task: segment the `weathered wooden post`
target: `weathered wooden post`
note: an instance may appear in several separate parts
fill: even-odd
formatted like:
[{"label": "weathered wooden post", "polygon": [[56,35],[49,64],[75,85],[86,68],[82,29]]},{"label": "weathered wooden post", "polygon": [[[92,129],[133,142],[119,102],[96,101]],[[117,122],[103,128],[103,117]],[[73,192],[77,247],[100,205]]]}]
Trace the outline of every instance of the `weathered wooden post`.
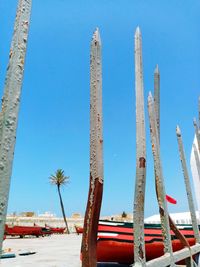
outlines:
[{"label": "weathered wooden post", "polygon": [[98,28],[94,33],[93,38],[91,43],[90,70],[90,183],[88,199],[84,222],[84,230],[82,240],[82,246],[81,250],[82,254],[82,267],[96,267],[97,263],[97,257],[96,253],[98,225],[100,213],[102,199],[103,189],[103,147],[102,124],[102,78],[101,55],[101,43],[100,36]]},{"label": "weathered wooden post", "polygon": [[177,126],[176,130],[177,138],[179,149],[180,159],[181,161],[184,178],[186,189],[188,201],[191,217],[193,229],[194,231],[194,235],[197,243],[200,243],[200,241],[198,225],[196,217],[195,208],[192,193],[190,182],[189,175],[186,162],[185,155],[182,138],[181,133],[179,126]]},{"label": "weathered wooden post", "polygon": [[31,0],[20,0],[18,6],[17,14],[16,19],[13,37],[11,46],[9,64],[7,70],[4,93],[1,115],[0,140],[0,254],[2,250],[2,244],[4,233],[4,228],[6,217],[10,184],[10,180],[12,171],[12,167],[14,152],[17,125],[19,108],[22,84],[24,70],[24,66],[27,43],[29,24],[30,20],[31,6]]},{"label": "weathered wooden post", "polygon": [[170,229],[169,220],[166,202],[165,197],[166,195],[164,185],[161,162],[160,153],[160,149],[158,131],[156,118],[156,114],[154,106],[154,101],[152,96],[150,92],[148,98],[148,107],[150,126],[150,131],[152,147],[152,151],[154,160],[154,166],[156,185],[156,190],[159,207],[160,213],[161,224],[163,239],[164,237],[164,254],[169,253],[170,257],[170,266],[175,266],[173,255],[171,240]]},{"label": "weathered wooden post", "polygon": [[135,33],[135,81],[136,103],[136,179],[135,183],[134,206],[134,211],[133,215],[134,221],[134,260],[135,266],[145,266],[145,253],[144,230],[144,205],[145,195],[146,173],[146,139],[145,126],[144,103],[143,81],[142,58],[142,41],[141,32],[138,26]]}]

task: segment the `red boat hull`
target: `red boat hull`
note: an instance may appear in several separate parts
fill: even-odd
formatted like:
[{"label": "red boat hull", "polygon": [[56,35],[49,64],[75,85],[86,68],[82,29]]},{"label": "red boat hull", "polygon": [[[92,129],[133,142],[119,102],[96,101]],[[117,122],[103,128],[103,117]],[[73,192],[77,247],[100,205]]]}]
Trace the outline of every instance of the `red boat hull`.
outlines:
[{"label": "red boat hull", "polygon": [[34,227],[28,226],[16,226],[10,227],[12,226],[5,225],[5,235],[14,236],[18,236],[23,237],[29,235],[38,237],[41,236],[48,235],[51,233],[45,228],[44,228],[37,226],[32,226]]},{"label": "red boat hull", "polygon": [[75,226],[76,233],[78,234],[78,235],[83,233],[83,227]]},{"label": "red boat hull", "polygon": [[[116,241],[114,240],[103,240],[103,239],[98,241],[97,250],[97,256],[98,262],[115,262],[123,264],[130,264],[134,262],[134,252],[133,243]],[[145,244],[146,256],[147,261],[154,259],[163,255],[164,246],[162,241],[156,241],[154,242]],[[173,251],[177,251],[183,248],[183,247],[179,240],[174,240],[172,243],[173,247]],[[194,238],[190,238],[188,239],[187,239],[190,245],[194,245],[195,244],[195,240]]]},{"label": "red boat hull", "polygon": [[[130,264],[134,262],[134,248],[133,231],[134,233],[133,224],[128,223],[106,222],[100,222],[98,229],[97,255],[98,262],[115,262],[125,264]],[[145,243],[146,257],[147,261],[154,259],[163,255],[164,251],[164,246],[163,241],[162,232],[159,225],[145,225],[144,233],[145,235]],[[185,225],[183,226],[179,225],[180,230],[187,239],[190,245],[195,245],[194,233],[192,229],[191,225]],[[171,231],[173,251],[177,251],[183,248],[183,246],[180,241],[176,238],[174,233]]]},{"label": "red boat hull", "polygon": [[64,234],[65,228],[56,228],[50,227],[50,230],[52,234]]}]

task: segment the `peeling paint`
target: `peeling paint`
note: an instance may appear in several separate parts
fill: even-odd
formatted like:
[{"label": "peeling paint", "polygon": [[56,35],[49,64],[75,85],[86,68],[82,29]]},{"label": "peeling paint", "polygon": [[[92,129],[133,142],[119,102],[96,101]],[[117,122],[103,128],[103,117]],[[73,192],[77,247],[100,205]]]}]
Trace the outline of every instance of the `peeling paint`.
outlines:
[{"label": "peeling paint", "polygon": [[146,159],[144,157],[140,157],[142,158],[139,158],[139,168],[145,168],[146,166]]},{"label": "peeling paint", "polygon": [[156,115],[156,119],[158,132],[159,139],[160,141],[160,75],[158,65],[157,65],[154,72],[154,102]]},{"label": "peeling paint", "polygon": [[155,178],[156,182],[156,190],[159,207],[161,223],[162,233],[164,241],[164,254],[168,253],[170,254],[171,262],[171,266],[175,266],[173,255],[171,240],[170,229],[168,214],[166,201],[165,198],[166,192],[165,194],[164,182],[161,163],[160,152],[159,138],[157,125],[155,108],[154,107],[154,101],[152,96],[150,92],[149,94],[148,99],[148,109],[150,125],[151,131],[150,130],[151,136],[152,150],[154,161]]},{"label": "peeling paint", "polygon": [[145,266],[145,256],[144,233],[144,202],[145,194],[146,172],[146,145],[145,126],[144,103],[143,75],[142,62],[142,39],[139,27],[137,27],[135,35],[135,82],[136,104],[136,163],[137,161],[136,170],[135,192],[134,197],[134,209],[133,213],[134,221],[134,266]]},{"label": "peeling paint", "polygon": [[101,44],[99,32],[100,31],[96,30],[93,36],[91,46],[90,69],[90,136],[90,183],[87,206],[85,214],[84,227],[81,250],[82,254],[82,267],[96,267],[97,263],[96,254],[97,239],[98,225],[101,206],[102,197],[103,189],[103,145],[102,122],[102,94],[101,61]]}]

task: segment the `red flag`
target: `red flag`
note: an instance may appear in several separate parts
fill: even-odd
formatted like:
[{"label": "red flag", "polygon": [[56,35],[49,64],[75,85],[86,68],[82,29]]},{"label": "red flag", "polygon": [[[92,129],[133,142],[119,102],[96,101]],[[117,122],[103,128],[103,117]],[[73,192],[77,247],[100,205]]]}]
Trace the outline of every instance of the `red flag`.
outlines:
[{"label": "red flag", "polygon": [[166,199],[169,203],[173,204],[177,204],[177,201],[173,198],[168,195],[166,195]]}]

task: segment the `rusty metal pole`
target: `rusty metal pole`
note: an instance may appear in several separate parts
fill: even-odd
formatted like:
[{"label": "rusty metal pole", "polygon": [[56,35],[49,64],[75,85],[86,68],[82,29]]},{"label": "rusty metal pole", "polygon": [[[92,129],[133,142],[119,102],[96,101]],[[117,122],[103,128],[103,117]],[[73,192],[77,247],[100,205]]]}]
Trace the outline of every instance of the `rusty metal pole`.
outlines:
[{"label": "rusty metal pole", "polygon": [[4,228],[6,217],[8,202],[10,184],[10,180],[12,171],[12,166],[14,154],[14,150],[16,138],[16,133],[20,100],[21,93],[25,59],[29,26],[31,10],[31,0],[20,0],[18,6],[16,20],[10,53],[10,57],[9,64],[7,70],[4,93],[4,98],[2,108],[2,126],[0,136],[0,205],[0,254],[2,250],[2,244],[4,233]]},{"label": "rusty metal pole", "polygon": [[91,44],[90,69],[90,137],[90,183],[88,199],[84,222],[84,230],[82,240],[82,245],[81,249],[82,255],[82,267],[97,267],[97,257],[96,253],[98,225],[100,213],[102,199],[103,189],[103,146],[102,123],[102,77],[101,54],[101,43],[99,31],[98,29],[94,32]]},{"label": "rusty metal pole", "polygon": [[144,205],[145,195],[146,173],[146,139],[145,126],[144,103],[143,81],[142,58],[142,41],[141,32],[138,26],[135,33],[135,81],[136,103],[136,179],[135,183],[134,206],[134,210],[133,214],[134,222],[134,266],[145,266],[146,259],[145,258],[145,252],[144,229]]},{"label": "rusty metal pole", "polygon": [[169,266],[175,266],[173,255],[171,239],[169,222],[167,206],[165,198],[166,193],[165,192],[164,181],[162,171],[161,161],[160,154],[160,149],[158,133],[156,118],[156,115],[154,105],[154,101],[152,96],[150,92],[148,98],[148,109],[150,125],[150,133],[151,137],[152,149],[154,161],[154,165],[155,175],[157,195],[160,213],[160,214],[162,233],[164,240],[164,254],[169,253],[170,255],[171,261],[171,265]]},{"label": "rusty metal pole", "polygon": [[194,234],[196,241],[196,243],[200,243],[200,239],[198,225],[196,217],[195,208],[192,193],[190,182],[189,175],[186,162],[185,155],[182,138],[181,133],[179,126],[177,126],[176,130],[177,138],[179,149],[180,158],[182,166],[183,173],[185,182],[186,189],[188,201],[191,217]]},{"label": "rusty metal pole", "polygon": [[160,141],[160,74],[158,65],[157,64],[154,72],[154,103],[155,107],[156,117],[158,132],[159,139]]}]

